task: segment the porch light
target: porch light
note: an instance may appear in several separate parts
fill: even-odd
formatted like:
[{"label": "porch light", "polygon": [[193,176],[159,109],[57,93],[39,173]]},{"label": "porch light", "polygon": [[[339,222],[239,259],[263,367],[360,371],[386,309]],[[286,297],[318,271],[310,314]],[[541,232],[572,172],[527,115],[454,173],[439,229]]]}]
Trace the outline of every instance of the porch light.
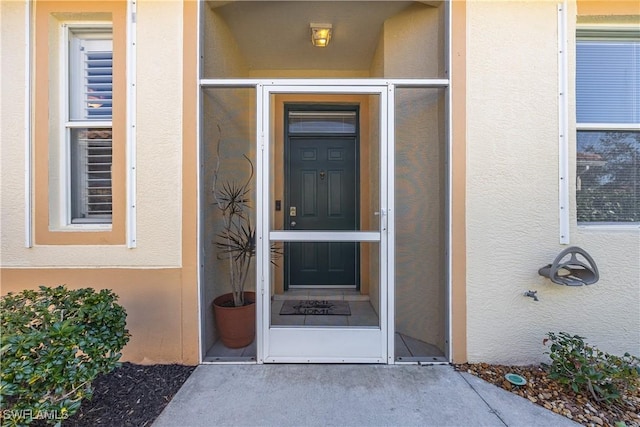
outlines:
[{"label": "porch light", "polygon": [[332,32],[332,24],[320,23],[310,23],[311,36],[311,40],[313,45],[317,47],[326,47],[329,43],[331,38]]}]

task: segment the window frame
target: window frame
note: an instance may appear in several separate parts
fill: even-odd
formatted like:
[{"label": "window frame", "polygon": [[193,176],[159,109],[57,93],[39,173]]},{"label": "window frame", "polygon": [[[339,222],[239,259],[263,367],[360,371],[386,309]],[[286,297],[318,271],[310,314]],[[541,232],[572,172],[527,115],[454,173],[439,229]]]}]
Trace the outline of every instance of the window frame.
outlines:
[{"label": "window frame", "polygon": [[[131,1],[87,2],[65,2],[37,0],[32,3],[33,43],[31,53],[33,74],[32,83],[32,116],[30,122],[33,151],[30,161],[30,170],[25,172],[34,176],[29,190],[33,201],[30,208],[32,235],[31,246],[48,245],[112,246],[121,245],[131,248],[136,247],[135,148],[135,15],[135,6]],[[66,113],[61,109],[60,74],[65,64],[60,62],[61,25],[87,25],[112,23],[113,33],[113,122],[112,179],[112,224],[104,226],[73,224],[65,226],[65,219],[61,215],[60,180],[64,178],[61,172],[61,151],[65,144],[61,130],[62,116]]]},{"label": "window frame", "polygon": [[[584,229],[597,230],[595,229],[617,230],[640,229],[640,222],[613,222],[599,221],[587,222],[578,220],[577,203],[578,182],[577,147],[578,134],[585,131],[598,132],[640,132],[640,123],[629,123],[607,122],[602,123],[582,122],[578,122],[577,89],[577,81],[576,84],[576,103],[575,109],[576,125],[575,129],[576,145],[576,151],[574,157],[576,164],[576,169],[575,174],[576,184],[575,188],[576,194],[576,221],[579,228]],[[576,52],[576,76],[578,71],[577,58],[577,47],[580,42],[585,40],[602,41],[640,40],[640,30],[636,26],[626,25],[578,25],[576,28],[576,36],[575,40]]]},{"label": "window frame", "polygon": [[[112,229],[113,213],[110,218],[74,218],[73,211],[74,198],[72,187],[73,182],[71,153],[73,149],[72,133],[75,129],[92,128],[111,129],[113,134],[113,114],[109,120],[103,119],[92,119],[73,118],[71,113],[73,101],[71,93],[73,85],[80,85],[72,80],[81,78],[74,73],[73,67],[72,62],[72,39],[91,40],[107,40],[111,41],[113,53],[113,23],[109,21],[81,21],[79,22],[64,22],[61,26],[61,38],[59,59],[60,69],[60,90],[59,94],[61,115],[60,120],[60,173],[59,204],[60,208],[58,229],[65,230],[108,231]],[[110,182],[113,189],[113,159]]]}]

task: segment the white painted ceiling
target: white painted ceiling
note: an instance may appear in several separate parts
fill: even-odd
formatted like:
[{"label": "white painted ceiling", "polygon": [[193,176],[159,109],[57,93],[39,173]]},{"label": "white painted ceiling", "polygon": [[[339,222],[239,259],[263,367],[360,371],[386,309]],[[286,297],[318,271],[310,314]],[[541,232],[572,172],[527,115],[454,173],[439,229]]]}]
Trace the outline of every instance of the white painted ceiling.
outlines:
[{"label": "white painted ceiling", "polygon": [[[234,36],[251,70],[269,69],[294,70],[304,69],[343,70],[368,70],[385,20],[415,4],[433,4],[438,2],[392,1],[208,1],[209,6],[224,19]],[[314,47],[311,43],[309,25],[311,23],[331,23],[333,27],[333,34],[330,45],[325,48]]]}]

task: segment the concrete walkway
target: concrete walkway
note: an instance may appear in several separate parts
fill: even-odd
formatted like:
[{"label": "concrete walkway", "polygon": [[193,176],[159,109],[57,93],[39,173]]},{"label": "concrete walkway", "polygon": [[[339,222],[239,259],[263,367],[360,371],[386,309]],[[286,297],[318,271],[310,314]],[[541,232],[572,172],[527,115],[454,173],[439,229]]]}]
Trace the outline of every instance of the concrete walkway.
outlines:
[{"label": "concrete walkway", "polygon": [[154,427],[195,426],[479,426],[577,426],[573,422],[512,393],[503,390],[469,374],[456,372],[451,366],[381,365],[202,365],[197,368],[153,425]]}]

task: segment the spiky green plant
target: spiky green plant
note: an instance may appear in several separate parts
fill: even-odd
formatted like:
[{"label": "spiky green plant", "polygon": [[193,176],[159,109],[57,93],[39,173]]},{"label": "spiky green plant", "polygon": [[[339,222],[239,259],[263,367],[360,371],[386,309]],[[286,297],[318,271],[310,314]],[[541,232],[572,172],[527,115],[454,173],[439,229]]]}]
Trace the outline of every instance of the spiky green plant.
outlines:
[{"label": "spiky green plant", "polygon": [[[232,291],[234,306],[244,306],[244,290],[251,266],[251,262],[256,253],[256,231],[252,224],[249,212],[251,208],[250,203],[251,184],[254,174],[254,167],[249,157],[243,155],[249,166],[249,177],[244,181],[231,180],[227,181],[220,181],[220,158],[221,130],[218,125],[219,136],[216,147],[217,159],[213,175],[213,196],[217,207],[221,213],[223,224],[222,231],[218,233],[215,244],[218,249],[218,259],[228,261],[229,279]],[[277,245],[272,245],[270,249],[272,262],[281,254]]]},{"label": "spiky green plant", "polygon": [[222,215],[223,225],[222,231],[217,234],[216,246],[219,250],[218,259],[228,260],[229,277],[233,296],[234,306],[244,306],[244,289],[250,269],[252,259],[255,255],[255,229],[252,225],[249,213],[250,184],[253,178],[254,171],[253,164],[247,156],[243,155],[250,167],[250,174],[247,180],[241,184],[236,181],[226,181],[218,186],[219,162],[214,173],[214,182],[213,191],[216,204]]}]

